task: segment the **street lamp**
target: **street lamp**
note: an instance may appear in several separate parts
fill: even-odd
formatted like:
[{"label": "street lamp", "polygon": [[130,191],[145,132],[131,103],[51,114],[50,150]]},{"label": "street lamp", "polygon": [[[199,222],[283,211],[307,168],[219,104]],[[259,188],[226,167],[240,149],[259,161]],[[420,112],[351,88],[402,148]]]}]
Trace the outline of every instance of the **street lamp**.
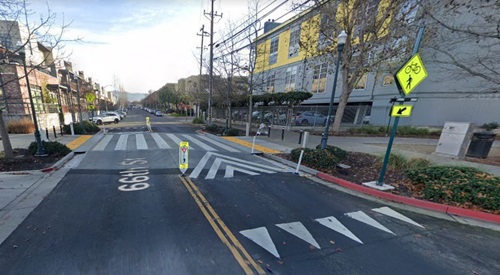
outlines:
[{"label": "street lamp", "polygon": [[35,134],[34,132],[36,142],[37,144],[37,151],[35,155],[36,156],[47,156],[47,152],[43,146],[37,120],[35,108],[33,100],[30,86],[28,73],[25,59],[26,55],[23,48],[22,47],[20,51],[19,49],[19,54],[22,60],[25,75],[28,92],[34,124],[35,130]]},{"label": "street lamp", "polygon": [[334,79],[333,87],[330,101],[329,106],[328,115],[325,128],[325,131],[322,137],[321,144],[321,149],[325,149],[327,144],[328,137],[329,131],[329,127],[333,109],[334,96],[335,96],[338,75],[342,51],[346,42],[347,36],[346,32],[343,29],[342,32],[338,35],[337,39],[338,49],[338,55],[335,74]]}]

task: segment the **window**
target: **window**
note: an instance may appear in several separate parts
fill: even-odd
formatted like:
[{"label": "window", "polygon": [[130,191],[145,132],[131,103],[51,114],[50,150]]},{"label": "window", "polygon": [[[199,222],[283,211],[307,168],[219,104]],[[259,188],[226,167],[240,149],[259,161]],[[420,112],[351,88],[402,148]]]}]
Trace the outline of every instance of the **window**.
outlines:
[{"label": "window", "polygon": [[383,77],[383,79],[382,86],[386,86],[394,84],[394,77],[391,75],[387,75]]},{"label": "window", "polygon": [[314,67],[314,71],[312,87],[311,92],[314,93],[324,93],[325,91],[326,85],[328,64],[325,62]]},{"label": "window", "polygon": [[269,64],[275,64],[277,61],[278,49],[279,41],[279,37],[277,36],[271,39],[270,52]]},{"label": "window", "polygon": [[274,71],[271,72],[270,71],[267,77],[267,89],[266,87],[267,92],[269,92],[273,93],[274,91],[275,78],[276,72]]},{"label": "window", "polygon": [[331,32],[332,27],[329,25],[331,25],[330,18],[327,14],[322,14],[321,19],[320,30],[319,32],[318,49],[321,50],[325,48],[332,44],[332,38],[327,36],[327,34]]},{"label": "window", "polygon": [[40,86],[30,85],[33,101],[35,112],[39,113],[43,113],[45,112],[43,107],[42,90]]},{"label": "window", "polygon": [[367,74],[364,74],[359,80],[356,84],[354,88],[355,89],[364,89],[366,88],[367,78]]},{"label": "window", "polygon": [[299,26],[298,26],[296,27],[295,27],[290,30],[290,36],[289,47],[288,56],[289,58],[298,56],[298,54],[300,46],[300,31],[301,31]]},{"label": "window", "polygon": [[285,74],[285,92],[289,92],[294,90],[295,88],[296,78],[297,70],[297,66],[294,66],[287,68]]},{"label": "window", "polygon": [[1,44],[7,49],[14,49],[11,36],[8,34],[3,34],[5,35],[0,35],[0,44]]}]

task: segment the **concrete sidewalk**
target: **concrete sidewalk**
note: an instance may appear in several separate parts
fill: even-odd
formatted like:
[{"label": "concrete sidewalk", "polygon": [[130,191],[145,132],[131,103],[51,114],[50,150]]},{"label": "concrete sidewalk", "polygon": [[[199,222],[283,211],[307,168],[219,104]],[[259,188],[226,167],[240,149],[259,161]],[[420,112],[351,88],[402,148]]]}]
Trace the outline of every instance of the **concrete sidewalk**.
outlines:
[{"label": "concrete sidewalk", "polygon": [[[474,167],[500,177],[500,166],[489,165],[480,163],[463,160],[456,157],[443,155],[434,153],[436,147],[438,143],[438,139],[395,137],[391,153],[396,152],[410,158],[415,157],[426,159],[436,164],[445,165],[453,165]],[[382,156],[386,153],[389,137],[361,137],[339,136],[329,136],[328,141],[328,145],[333,145],[348,151],[366,153]],[[299,142],[300,133],[295,131],[289,131],[281,129],[272,129],[268,138],[267,129],[266,127],[266,133],[256,138],[256,144],[279,150],[287,153],[293,149],[298,148],[302,146]],[[321,136],[310,134],[306,148],[314,148],[321,143]],[[500,154],[500,142],[496,140],[493,144],[490,155],[494,152],[496,154]],[[254,136],[237,138],[252,143]],[[233,125],[233,128],[244,130],[244,126],[238,125]]]}]

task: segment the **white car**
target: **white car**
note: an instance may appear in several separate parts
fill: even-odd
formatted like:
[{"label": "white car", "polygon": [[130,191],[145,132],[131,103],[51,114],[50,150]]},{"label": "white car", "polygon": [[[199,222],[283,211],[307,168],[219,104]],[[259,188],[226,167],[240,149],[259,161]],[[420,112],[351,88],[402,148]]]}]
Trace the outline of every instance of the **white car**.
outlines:
[{"label": "white car", "polygon": [[94,116],[92,122],[96,123],[97,125],[101,125],[104,123],[113,123],[117,124],[120,120],[120,118],[118,115],[111,113],[107,112],[109,113],[104,114],[101,116]]},{"label": "white car", "polygon": [[121,121],[124,117],[124,115],[118,112],[113,111],[110,111],[106,112],[106,116],[108,114],[112,114],[118,116],[120,119]]}]

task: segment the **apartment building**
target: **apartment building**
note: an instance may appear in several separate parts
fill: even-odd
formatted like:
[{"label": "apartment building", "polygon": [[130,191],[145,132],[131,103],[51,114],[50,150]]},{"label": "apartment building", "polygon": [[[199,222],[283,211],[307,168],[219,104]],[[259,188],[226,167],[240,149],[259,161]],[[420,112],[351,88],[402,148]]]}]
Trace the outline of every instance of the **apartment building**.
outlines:
[{"label": "apartment building", "polygon": [[[488,81],[488,77],[480,77],[479,73],[499,72],[500,56],[500,48],[494,38],[478,37],[474,40],[466,39],[466,33],[457,32],[436,23],[438,19],[452,26],[469,28],[469,24],[476,24],[485,30],[496,26],[486,24],[481,16],[498,17],[498,13],[486,9],[469,13],[462,12],[460,16],[448,10],[443,3],[433,3],[429,1],[428,5],[434,5],[432,17],[423,12],[424,7],[416,7],[414,14],[415,25],[426,24],[426,30],[419,52],[428,74],[427,78],[407,96],[418,100],[411,103],[414,107],[410,117],[401,119],[400,125],[423,126],[443,126],[446,121],[470,122],[479,125],[500,119],[500,86],[498,81]],[[273,93],[280,93],[292,91],[309,91],[314,95],[302,104],[301,108],[314,110],[326,114],[333,89],[335,63],[333,59],[308,54],[308,49],[302,47],[301,38],[316,41],[316,48],[325,47],[325,39],[318,29],[310,27],[313,21],[322,22],[329,19],[321,8],[312,8],[282,23],[270,21],[265,23],[264,33],[257,38],[256,43],[257,62],[254,76],[255,82],[254,94]],[[401,97],[393,77],[397,70],[387,71],[366,72],[356,84],[349,98],[342,122],[344,125],[367,124],[382,126],[389,124],[392,97]],[[343,79],[340,73],[334,99],[334,106],[338,105],[343,86]],[[368,13],[380,13],[385,0],[373,1],[371,9],[367,8]],[[400,61],[401,67],[412,55],[408,52]],[[418,34],[414,32],[405,35],[414,38]],[[455,57],[465,62],[452,62]],[[474,71],[467,72],[467,68],[475,67]],[[467,55],[478,59],[467,60]],[[336,5],[340,1],[329,1]],[[480,68],[481,64],[489,67]],[[335,38],[337,34],[331,33]]]}]

